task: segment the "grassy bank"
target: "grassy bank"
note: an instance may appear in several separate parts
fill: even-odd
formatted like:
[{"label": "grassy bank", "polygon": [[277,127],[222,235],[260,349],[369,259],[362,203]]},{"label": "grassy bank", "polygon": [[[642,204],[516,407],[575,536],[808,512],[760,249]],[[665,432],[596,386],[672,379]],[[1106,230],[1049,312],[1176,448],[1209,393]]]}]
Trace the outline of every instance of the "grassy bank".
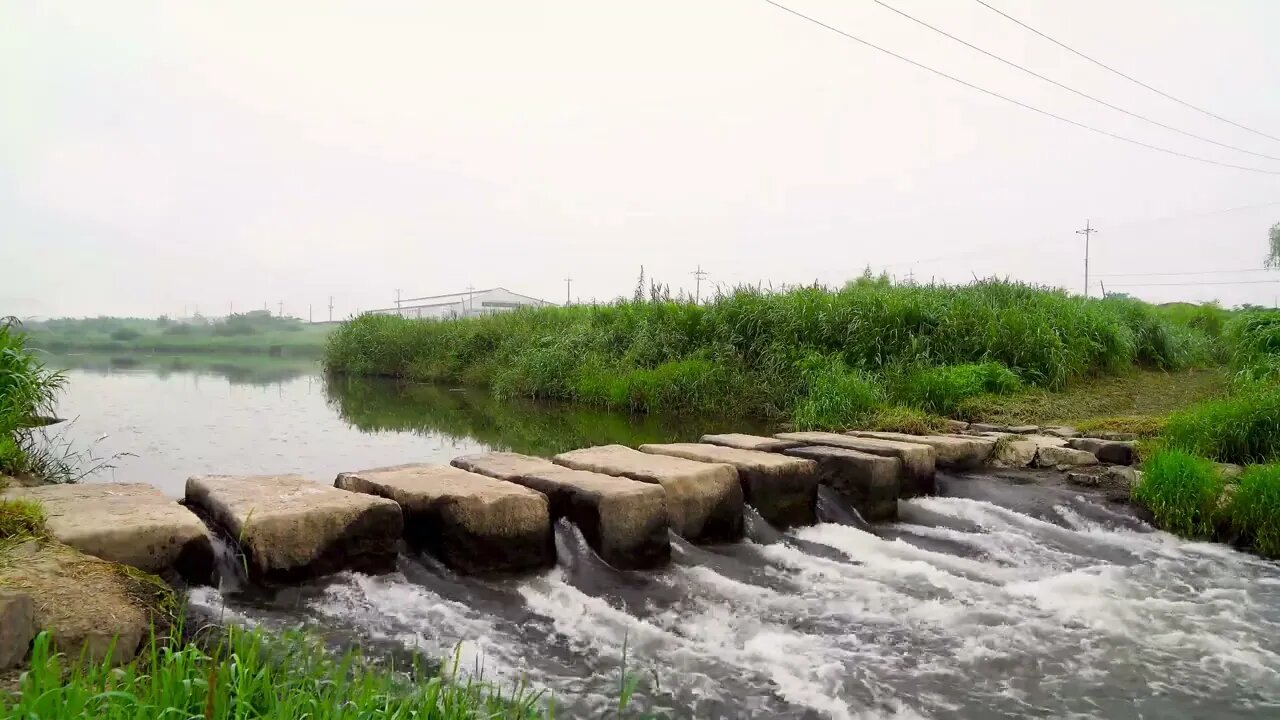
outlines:
[{"label": "grassy bank", "polygon": [[315,357],[321,354],[326,340],[334,326],[310,324],[293,318],[278,318],[261,310],[213,320],[199,317],[177,322],[164,317],[156,319],[102,317],[79,319],[57,319],[29,324],[28,329],[32,345],[51,352],[86,351],[102,353],[258,353]]},{"label": "grassy bank", "polygon": [[[561,399],[640,412],[716,413],[790,421],[800,427],[839,427],[862,422],[886,408],[907,408],[935,414],[954,414],[974,397],[1015,393],[1026,388],[1062,389],[1080,378],[1124,372],[1136,367],[1165,370],[1211,365],[1222,360],[1215,334],[1222,332],[1222,323],[1169,318],[1158,308],[1128,299],[1088,300],[1050,289],[994,281],[965,286],[895,286],[882,279],[862,278],[839,290],[804,288],[779,293],[740,289],[701,306],[652,292],[649,299],[607,305],[533,309],[475,319],[429,322],[368,315],[344,324],[330,337],[324,364],[332,372],[490,386],[499,396]],[[1225,319],[1226,312],[1208,306],[1192,316]]]},{"label": "grassy bank", "polygon": [[[0,691],[0,718],[89,718],[109,720],[160,720],[164,718],[241,718],[261,720],[332,719],[339,718],[445,720],[530,720],[556,717],[554,699],[522,685],[507,687],[462,677],[455,664],[431,674],[418,666],[394,668],[375,665],[352,653],[340,657],[329,654],[322,646],[300,635],[268,636],[259,631],[230,628],[211,638],[153,638],[139,659],[120,669],[74,662],[51,652],[47,635],[42,635],[34,642],[30,666],[13,698]],[[606,717],[640,717],[626,710],[635,681],[620,681],[618,707]]]},{"label": "grassy bank", "polygon": [[66,383],[62,375],[47,368],[27,347],[27,339],[20,325],[12,318],[0,319],[0,475],[24,476],[47,480],[64,479],[72,470],[41,442],[41,418],[53,415],[57,397]]},{"label": "grassy bank", "polygon": [[[1167,419],[1155,443],[1156,450],[1146,462],[1144,480],[1135,490],[1134,499],[1152,511],[1159,526],[1189,537],[1224,540],[1255,549],[1265,556],[1280,557],[1280,372],[1280,312],[1254,310],[1230,320],[1224,334],[1230,354],[1231,388],[1223,397],[1208,400],[1174,412]],[[1227,472],[1219,462],[1244,466],[1243,473]]]}]

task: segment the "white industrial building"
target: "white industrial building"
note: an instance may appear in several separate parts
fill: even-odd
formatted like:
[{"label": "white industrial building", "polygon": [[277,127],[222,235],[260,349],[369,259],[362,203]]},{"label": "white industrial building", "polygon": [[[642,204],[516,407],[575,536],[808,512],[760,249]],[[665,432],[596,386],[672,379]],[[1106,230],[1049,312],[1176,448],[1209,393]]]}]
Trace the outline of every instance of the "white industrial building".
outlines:
[{"label": "white industrial building", "polygon": [[403,299],[394,307],[369,310],[367,314],[394,315],[415,319],[452,319],[500,313],[523,307],[540,307],[554,304],[539,299],[514,293],[504,288],[497,288],[415,298]]}]

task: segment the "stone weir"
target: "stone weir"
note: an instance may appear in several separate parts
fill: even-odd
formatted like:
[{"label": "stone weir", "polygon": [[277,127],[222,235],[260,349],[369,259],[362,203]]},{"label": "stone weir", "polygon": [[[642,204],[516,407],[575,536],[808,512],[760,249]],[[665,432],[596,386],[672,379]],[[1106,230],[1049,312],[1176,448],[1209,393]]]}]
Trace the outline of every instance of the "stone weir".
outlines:
[{"label": "stone weir", "polygon": [[817,487],[827,485],[869,521],[895,520],[898,499],[932,493],[936,467],[954,469],[1031,466],[1068,470],[1083,483],[1124,474],[1106,468],[1137,461],[1129,440],[1083,437],[1068,428],[1007,428],[958,424],[953,434],[926,436],[867,431],[784,433],[771,437],[731,433],[704,436],[701,443],[644,444],[639,450],[614,444],[575,450],[547,459],[507,453],[461,456],[451,466],[415,464],[342,472],[331,485],[297,475],[197,476],[188,480],[182,505],[146,485],[92,484],[9,489],[3,497],[24,497],[43,503],[52,537],[87,554],[193,584],[211,582],[214,550],[210,530],[228,540],[252,581],[270,586],[343,570],[378,572],[392,568],[402,543],[434,555],[451,568],[464,573],[528,571],[555,563],[553,522],[565,517],[578,526],[593,549],[610,564],[627,569],[654,568],[669,559],[668,529],[695,543],[737,542],[744,533],[744,505],[749,504],[771,523],[782,528],[815,523]]}]

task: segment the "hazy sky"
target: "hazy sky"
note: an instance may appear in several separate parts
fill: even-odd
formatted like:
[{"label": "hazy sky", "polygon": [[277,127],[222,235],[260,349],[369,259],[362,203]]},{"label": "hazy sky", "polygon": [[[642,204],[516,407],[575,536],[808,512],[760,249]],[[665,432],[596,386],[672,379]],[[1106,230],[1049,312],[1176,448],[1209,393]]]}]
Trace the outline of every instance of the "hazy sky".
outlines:
[{"label": "hazy sky", "polygon": [[[1280,220],[1280,177],[1210,166],[1117,142],[1020,109],[875,52],[757,0],[470,2],[12,2],[0,5],[0,314],[39,315],[222,313],[284,302],[286,312],[303,316],[335,295],[336,316],[392,303],[395,287],[410,296],[495,286],[562,302],[569,273],[575,297],[606,299],[631,292],[639,268],[674,287],[689,287],[699,262],[717,283],[840,283],[866,267],[957,282],[994,274],[1080,289],[1083,242],[1072,231],[1093,220],[1095,272],[1178,272],[1261,268],[1267,227]],[[1013,16],[1144,81],[1251,127],[1280,137],[1280,3],[1273,0],[988,0]],[[785,4],[896,51],[1053,112],[1177,151],[1280,172],[1280,163],[1205,144],[1134,120],[1009,69],[866,0],[782,0]],[[968,0],[885,0],[960,37],[1122,106],[1213,139],[1280,157],[1280,144],[1215,121],[1108,74]],[[1280,284],[1124,287],[1145,299],[1272,303]],[[1106,278],[1107,286],[1269,278],[1255,274]]]}]

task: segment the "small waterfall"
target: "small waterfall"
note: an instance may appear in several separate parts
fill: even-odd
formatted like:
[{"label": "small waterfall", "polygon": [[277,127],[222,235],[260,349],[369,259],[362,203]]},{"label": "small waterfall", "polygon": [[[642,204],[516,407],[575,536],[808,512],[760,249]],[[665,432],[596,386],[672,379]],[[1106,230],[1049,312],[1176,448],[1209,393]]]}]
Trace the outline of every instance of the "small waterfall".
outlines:
[{"label": "small waterfall", "polygon": [[760,514],[754,507],[747,504],[744,508],[744,522],[746,538],[759,545],[770,545],[783,541],[783,535],[766,520]]},{"label": "small waterfall", "polygon": [[216,533],[210,533],[214,554],[215,583],[223,595],[234,594],[245,591],[249,585],[244,558],[230,542],[220,534]]},{"label": "small waterfall", "polygon": [[833,489],[825,485],[819,485],[817,499],[817,515],[820,522],[851,526],[871,533],[871,526],[847,500]]}]

